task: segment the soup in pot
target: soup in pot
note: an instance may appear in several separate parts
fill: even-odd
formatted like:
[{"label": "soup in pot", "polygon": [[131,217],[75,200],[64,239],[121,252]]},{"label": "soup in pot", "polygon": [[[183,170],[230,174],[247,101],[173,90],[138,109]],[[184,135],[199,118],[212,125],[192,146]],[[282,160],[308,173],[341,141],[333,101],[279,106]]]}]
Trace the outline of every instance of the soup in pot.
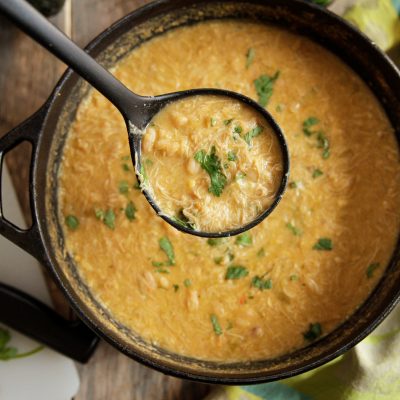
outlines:
[{"label": "soup in pot", "polygon": [[[337,57],[309,39],[274,26],[234,20],[206,22],[175,29],[145,42],[117,64],[112,72],[136,93],[154,95],[191,88],[212,87],[233,90],[253,98],[269,110],[283,130],[289,147],[291,167],[288,189],[275,211],[257,227],[236,237],[208,240],[179,232],[157,216],[142,194],[132,166],[124,121],[116,109],[94,89],[81,104],[65,145],[59,183],[60,217],[64,223],[65,247],[94,296],[120,323],[139,334],[147,341],[181,355],[210,360],[237,361],[272,358],[305,346],[330,332],[349,317],[370,294],[389,262],[398,237],[400,200],[400,164],[394,130],[378,101],[365,83]],[[160,164],[160,139],[145,152],[148,172],[158,164],[161,179],[169,177],[180,195],[181,185],[190,179],[190,173],[174,159],[165,167]],[[258,182],[258,178],[244,174],[240,179],[243,185]],[[175,138],[178,144],[187,139],[186,135]],[[165,146],[165,152],[173,151],[173,144]],[[209,180],[200,189],[208,191]],[[196,175],[205,172],[196,166]]]}]

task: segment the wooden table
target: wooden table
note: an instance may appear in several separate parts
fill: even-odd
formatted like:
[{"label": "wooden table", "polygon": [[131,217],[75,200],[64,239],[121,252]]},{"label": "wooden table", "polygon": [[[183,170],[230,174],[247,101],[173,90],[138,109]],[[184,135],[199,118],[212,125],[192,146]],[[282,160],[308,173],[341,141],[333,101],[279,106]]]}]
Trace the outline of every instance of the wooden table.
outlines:
[{"label": "wooden table", "polygon": [[[0,16],[0,136],[24,120],[42,105],[66,67],[6,20]],[[129,359],[102,341],[93,357],[87,365],[78,365],[82,384],[75,400],[126,400],[159,400],[180,399],[189,400],[202,399],[210,390],[209,386],[184,381],[166,376],[141,365]],[[65,6],[61,13],[50,20],[81,46],[85,46],[90,40],[116,20],[149,1],[142,0],[66,0]],[[30,217],[28,194],[28,182],[30,145],[22,144],[5,157],[25,215],[29,223]],[[57,310],[66,317],[71,313],[62,295],[51,281],[49,281],[50,290]]]}]

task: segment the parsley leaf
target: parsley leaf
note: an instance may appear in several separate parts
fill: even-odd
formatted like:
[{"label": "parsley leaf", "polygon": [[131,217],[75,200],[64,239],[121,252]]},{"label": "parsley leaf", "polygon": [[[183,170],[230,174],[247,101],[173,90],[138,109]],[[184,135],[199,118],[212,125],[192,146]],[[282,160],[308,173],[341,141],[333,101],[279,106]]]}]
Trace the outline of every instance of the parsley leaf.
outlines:
[{"label": "parsley leaf", "polygon": [[248,232],[244,232],[244,233],[236,237],[235,244],[245,247],[252,245],[252,237],[250,233]]},{"label": "parsley leaf", "polygon": [[184,282],[183,281],[185,287],[187,288],[191,286],[192,284],[191,280],[189,279],[185,279]]},{"label": "parsley leaf", "polygon": [[119,192],[122,194],[127,194],[129,191],[129,185],[127,181],[120,181],[119,184]]},{"label": "parsley leaf", "polygon": [[215,126],[217,122],[216,118],[212,118],[214,117],[210,118],[210,123],[211,127],[214,127]]},{"label": "parsley leaf", "polygon": [[323,172],[319,169],[317,168],[313,170],[312,177],[315,179],[323,175]]},{"label": "parsley leaf", "polygon": [[173,286],[174,292],[177,292],[179,289],[179,285],[178,284],[174,284]]},{"label": "parsley leaf", "polygon": [[299,278],[298,275],[294,274],[292,275],[291,275],[289,279],[291,280],[289,281],[298,281]]},{"label": "parsley leaf", "polygon": [[329,158],[330,154],[330,146],[329,141],[323,132],[318,132],[317,139],[317,147],[323,149],[322,156],[323,159],[325,159]]},{"label": "parsley leaf", "polygon": [[4,329],[0,327],[0,360],[5,361],[12,359],[21,358],[27,357],[40,351],[45,347],[40,346],[28,352],[18,354],[18,350],[14,347],[8,346],[9,341],[11,340],[11,336],[8,330]]},{"label": "parsley leaf", "polygon": [[260,134],[264,129],[262,126],[256,126],[256,127],[252,129],[248,132],[245,134],[244,139],[249,146],[251,146],[252,142],[252,139]]},{"label": "parsley leaf", "polygon": [[213,247],[220,245],[223,243],[224,243],[225,239],[223,238],[210,238],[208,239],[207,240],[207,244]]},{"label": "parsley leaf", "polygon": [[229,151],[227,157],[228,161],[235,161],[237,160],[237,156],[235,152],[233,151]]},{"label": "parsley leaf", "polygon": [[235,126],[233,131],[234,133],[241,134],[243,130],[243,129],[240,125],[236,125],[238,126]]},{"label": "parsley leaf", "polygon": [[65,222],[69,229],[72,230],[76,230],[79,226],[79,221],[77,217],[73,215],[69,215],[65,218]]},{"label": "parsley leaf", "polygon": [[304,332],[303,335],[304,339],[308,340],[309,341],[313,341],[320,337],[322,333],[322,328],[320,323],[312,323],[308,325],[310,326],[309,327],[308,331]]},{"label": "parsley leaf", "polygon": [[288,184],[289,188],[294,189],[298,188],[298,186],[297,182],[293,181]]},{"label": "parsley leaf", "polygon": [[133,202],[129,202],[125,209],[125,215],[129,221],[133,221],[136,217],[135,214],[137,210]]},{"label": "parsley leaf", "polygon": [[224,125],[227,126],[231,124],[231,123],[234,119],[232,117],[231,119],[227,119],[223,121]]},{"label": "parsley leaf", "polygon": [[316,250],[329,251],[333,249],[333,247],[332,240],[328,238],[321,238],[314,244],[313,249]]},{"label": "parsley leaf", "polygon": [[372,263],[367,267],[366,274],[368,278],[372,278],[375,271],[377,269],[380,267],[380,263]]},{"label": "parsley leaf", "polygon": [[298,228],[293,224],[289,222],[289,223],[286,224],[286,226],[293,234],[293,235],[297,236],[301,236],[302,234],[302,230]]},{"label": "parsley leaf", "polygon": [[321,121],[315,117],[310,117],[304,121],[303,124],[303,132],[306,136],[310,136],[313,135],[314,132],[310,130],[310,128],[316,125]]},{"label": "parsley leaf", "polygon": [[161,249],[165,252],[168,258],[168,265],[171,265],[169,266],[175,265],[175,257],[174,250],[172,244],[168,238],[166,237],[162,237],[159,241],[159,245]]},{"label": "parsley leaf", "polygon": [[109,228],[113,230],[115,229],[115,214],[113,210],[111,208],[104,213],[104,217],[103,221],[105,225]]},{"label": "parsley leaf", "polygon": [[94,213],[95,211],[95,215],[98,220],[103,221],[104,219],[104,210],[97,208],[95,208]]},{"label": "parsley leaf", "polygon": [[227,268],[227,269],[225,277],[226,280],[234,280],[239,279],[245,277],[249,274],[248,269],[244,267],[239,265],[232,265]]},{"label": "parsley leaf", "polygon": [[123,163],[125,164],[122,164],[122,169],[127,172],[131,171],[130,170],[130,167],[127,163]]},{"label": "parsley leaf", "polygon": [[223,332],[218,320],[217,316],[213,314],[211,314],[210,317],[213,328],[214,331],[216,335],[220,336]]},{"label": "parsley leaf", "polygon": [[201,167],[210,175],[211,184],[208,191],[218,197],[220,196],[224,188],[227,183],[227,179],[223,172],[220,159],[216,154],[216,150],[215,146],[212,146],[210,154],[206,154],[205,150],[201,150],[196,153],[194,157],[196,161],[200,163]]},{"label": "parsley leaf", "polygon": [[268,103],[273,93],[274,83],[278,79],[280,72],[276,70],[276,73],[271,77],[267,75],[262,75],[254,81],[254,85],[258,96],[258,102],[261,106],[265,107]]},{"label": "parsley leaf", "polygon": [[270,279],[264,279],[263,276],[260,276],[256,275],[256,276],[252,278],[251,285],[251,286],[256,288],[262,291],[262,290],[266,289],[268,290],[272,288],[272,280]]},{"label": "parsley leaf", "polygon": [[254,48],[249,48],[246,55],[246,68],[248,69],[250,67],[254,60],[255,56],[255,52]]},{"label": "parsley leaf", "polygon": [[192,230],[196,229],[195,228],[195,224],[189,220],[183,212],[183,210],[181,209],[176,217],[172,217],[172,218],[174,221],[182,226]]}]

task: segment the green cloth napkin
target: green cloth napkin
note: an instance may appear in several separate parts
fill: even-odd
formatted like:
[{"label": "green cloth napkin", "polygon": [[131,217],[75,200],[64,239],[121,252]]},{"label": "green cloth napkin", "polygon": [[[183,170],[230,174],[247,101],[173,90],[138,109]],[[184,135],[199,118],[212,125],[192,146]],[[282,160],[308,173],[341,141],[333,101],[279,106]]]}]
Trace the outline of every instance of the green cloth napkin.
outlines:
[{"label": "green cloth napkin", "polygon": [[[338,358],[323,366],[292,378],[270,383],[250,386],[234,387],[218,387],[210,393],[206,400],[400,400],[400,305],[398,305],[380,326],[371,334],[355,347]],[[400,40],[400,0],[338,0],[334,1],[324,0],[313,0],[317,5],[328,6],[333,11],[341,15],[356,26],[367,35],[384,50],[388,51],[399,46]]]}]

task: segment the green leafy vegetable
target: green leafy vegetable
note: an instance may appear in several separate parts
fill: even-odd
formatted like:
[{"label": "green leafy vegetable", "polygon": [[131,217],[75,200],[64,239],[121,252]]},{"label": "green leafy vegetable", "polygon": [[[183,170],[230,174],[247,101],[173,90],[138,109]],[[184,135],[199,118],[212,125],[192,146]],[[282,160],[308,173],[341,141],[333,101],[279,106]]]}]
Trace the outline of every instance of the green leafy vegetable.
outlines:
[{"label": "green leafy vegetable", "polygon": [[255,50],[253,48],[249,48],[246,55],[246,68],[248,69],[254,61],[255,55]]},{"label": "green leafy vegetable", "polygon": [[239,279],[245,277],[249,274],[248,269],[244,267],[239,265],[232,265],[227,268],[227,269],[225,277],[226,280],[234,280]]},{"label": "green leafy vegetable", "polygon": [[235,152],[233,151],[229,151],[227,157],[229,161],[235,161],[237,160],[237,156]]},{"label": "green leafy vegetable", "polygon": [[366,274],[368,278],[372,278],[376,269],[378,269],[380,267],[380,263],[372,263],[367,267]]},{"label": "green leafy vegetable", "polygon": [[238,126],[235,126],[233,131],[235,132],[233,133],[241,134],[243,130],[243,129],[240,125],[236,125]]},{"label": "green leafy vegetable", "polygon": [[42,350],[44,346],[40,346],[28,352],[18,354],[18,350],[15,347],[7,346],[11,339],[11,336],[9,331],[5,329],[0,327],[0,361],[7,361],[12,359],[28,357]]},{"label": "green leafy vegetable", "polygon": [[333,247],[332,240],[328,238],[321,238],[314,244],[313,248],[314,250],[329,251],[333,249]]},{"label": "green leafy vegetable", "polygon": [[293,181],[291,182],[290,182],[288,186],[290,187],[288,188],[294,189],[298,188],[298,186],[297,182]]},{"label": "green leafy vegetable", "polygon": [[302,234],[302,230],[297,227],[291,223],[290,222],[286,224],[286,226],[293,234],[293,235],[297,236],[301,236]]},{"label": "green leafy vegetable", "polygon": [[179,289],[180,288],[178,284],[174,284],[173,286],[174,292],[177,292]]},{"label": "green leafy vegetable", "polygon": [[127,194],[129,191],[129,183],[126,181],[120,181],[119,184],[119,192],[122,194]]},{"label": "green leafy vegetable", "polygon": [[169,274],[170,272],[170,271],[164,268],[158,268],[154,271],[158,273],[162,273]]},{"label": "green leafy vegetable", "polygon": [[272,280],[270,279],[265,279],[264,276],[259,276],[257,275],[253,277],[251,282],[251,286],[256,288],[262,291],[263,290],[267,290],[272,289]]},{"label": "green leafy vegetable", "polygon": [[129,202],[125,209],[125,215],[129,221],[133,221],[136,217],[135,214],[137,210],[133,202]]},{"label": "green leafy vegetable", "polygon": [[212,146],[210,154],[206,154],[205,150],[201,150],[196,153],[194,157],[196,161],[200,163],[201,167],[207,172],[211,180],[211,184],[208,191],[218,197],[220,196],[227,183],[227,179],[223,172],[220,159],[216,154],[216,150],[215,146]]},{"label": "green leafy vegetable", "polygon": [[110,209],[105,212],[103,221],[106,226],[112,230],[116,229],[115,228],[115,214],[113,210],[111,209]]},{"label": "green leafy vegetable", "polygon": [[223,332],[218,320],[217,316],[213,314],[211,314],[210,317],[213,328],[214,331],[216,335],[220,336]]},{"label": "green leafy vegetable", "polygon": [[225,239],[223,238],[208,238],[207,240],[207,244],[213,247],[218,246],[224,243],[225,241]]},{"label": "green leafy vegetable", "polygon": [[249,146],[251,146],[252,142],[252,139],[258,136],[264,129],[262,126],[256,126],[256,127],[252,129],[248,132],[245,134],[244,139]]},{"label": "green leafy vegetable", "polygon": [[320,323],[313,323],[309,324],[309,330],[303,333],[304,339],[308,340],[309,341],[313,341],[320,337],[322,333],[322,328]]},{"label": "green leafy vegetable", "polygon": [[131,171],[130,170],[130,166],[126,163],[123,163],[122,165],[122,169],[127,172]]},{"label": "green leafy vegetable", "polygon": [[233,119],[227,119],[223,121],[224,125],[227,126],[231,124],[231,122],[235,119],[231,118]]},{"label": "green leafy vegetable", "polygon": [[320,169],[316,168],[318,169],[314,169],[312,175],[313,178],[315,179],[323,175],[323,173]]},{"label": "green leafy vegetable", "polygon": [[330,154],[330,146],[329,142],[327,138],[323,132],[318,132],[317,139],[317,147],[322,149],[323,150],[322,154],[322,158],[325,159],[329,158]]},{"label": "green leafy vegetable", "polygon": [[79,221],[77,217],[73,215],[69,215],[65,218],[65,222],[69,229],[72,230],[76,230],[79,226]]},{"label": "green leafy vegetable", "polygon": [[95,208],[95,215],[98,220],[103,221],[104,219],[104,214],[105,214],[103,209]]},{"label": "green leafy vegetable", "polygon": [[258,96],[258,102],[261,106],[265,107],[268,103],[273,93],[274,85],[279,76],[280,72],[276,70],[276,73],[272,76],[262,75],[254,81],[254,85]]},{"label": "green leafy vegetable", "polygon": [[294,275],[291,275],[289,279],[291,280],[289,281],[298,281],[299,278],[298,277],[296,274],[292,274]]},{"label": "green leafy vegetable", "polygon": [[214,127],[215,126],[217,122],[216,118],[212,118],[214,117],[210,118],[210,123],[211,127]]},{"label": "green leafy vegetable", "polygon": [[170,266],[175,265],[175,257],[174,250],[172,244],[168,238],[166,237],[162,237],[159,241],[159,245],[161,249],[162,250],[166,253],[168,260],[168,265]]},{"label": "green leafy vegetable", "polygon": [[192,285],[192,283],[190,279],[185,279],[184,282],[183,281],[185,287],[188,288]]},{"label": "green leafy vegetable", "polygon": [[235,244],[245,247],[251,246],[253,242],[252,241],[252,237],[250,233],[248,232],[244,232],[244,233],[236,237]]},{"label": "green leafy vegetable", "polygon": [[318,124],[319,124],[320,120],[315,117],[310,117],[304,121],[303,124],[303,133],[307,136],[311,136],[315,133],[309,129]]}]

